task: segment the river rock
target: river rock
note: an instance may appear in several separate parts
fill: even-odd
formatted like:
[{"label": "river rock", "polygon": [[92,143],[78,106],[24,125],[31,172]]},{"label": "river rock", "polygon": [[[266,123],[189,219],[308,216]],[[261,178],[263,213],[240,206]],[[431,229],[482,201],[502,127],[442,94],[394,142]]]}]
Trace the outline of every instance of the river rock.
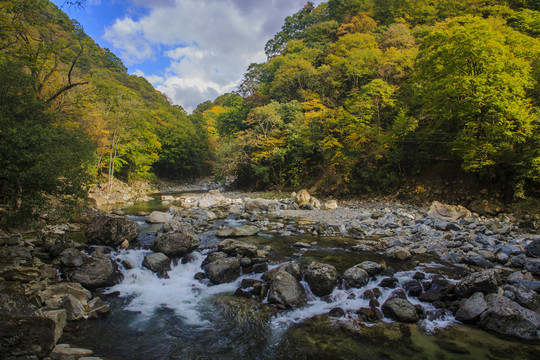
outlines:
[{"label": "river rock", "polygon": [[157,253],[153,253],[146,256],[145,257],[142,264],[144,267],[154,272],[161,278],[168,278],[167,271],[171,270],[171,259],[163,253],[159,252]]},{"label": "river rock", "polygon": [[218,284],[231,282],[237,279],[240,275],[240,264],[237,258],[233,257],[229,257],[225,258],[220,258],[208,264],[206,268],[206,272],[209,278],[214,284]]},{"label": "river rock", "polygon": [[88,318],[99,318],[109,313],[110,309],[109,305],[105,304],[100,297],[96,297],[87,303],[87,314]]},{"label": "river rock", "polygon": [[369,274],[364,270],[358,267],[353,267],[348,269],[343,273],[342,277],[345,288],[360,288],[366,285],[369,281]]},{"label": "river rock", "polygon": [[56,310],[48,310],[42,311],[43,316],[48,318],[54,321],[55,325],[54,340],[56,343],[63,334],[63,330],[66,325],[67,321],[67,313],[65,309],[60,309]]},{"label": "river rock", "polygon": [[137,237],[139,230],[138,224],[123,216],[109,215],[100,215],[92,219],[85,233],[89,244],[112,246],[118,246],[125,240],[131,241]]},{"label": "river rock", "polygon": [[472,201],[469,205],[469,209],[472,211],[482,215],[490,215],[494,216],[500,213],[501,212],[501,208],[497,205],[489,201],[490,200],[483,200],[476,200]]},{"label": "river rock", "polygon": [[434,201],[431,205],[429,209],[428,214],[433,217],[443,220],[452,221],[456,221],[460,219],[471,215],[471,212],[464,207],[463,206],[459,206],[444,204],[437,201]]},{"label": "river rock", "polygon": [[83,318],[85,314],[85,309],[86,301],[84,304],[72,295],[68,294],[62,296],[59,300],[60,300],[60,308],[66,310],[67,321],[71,321],[78,320]]},{"label": "river rock", "polygon": [[324,203],[323,204],[321,208],[323,209],[321,210],[334,210],[338,208],[338,202],[335,200],[330,200]]},{"label": "river rock", "polygon": [[197,206],[204,209],[225,203],[227,199],[218,191],[220,190],[210,190],[209,193],[205,194],[198,199]]},{"label": "river rock", "polygon": [[402,322],[410,323],[414,323],[419,320],[416,308],[406,299],[398,297],[393,298],[389,299],[382,305],[382,311],[384,315],[394,320]]},{"label": "river rock", "polygon": [[536,259],[534,260],[526,261],[523,267],[533,275],[539,277],[540,277],[540,259]]},{"label": "river rock", "polygon": [[66,274],[69,281],[77,282],[88,289],[92,289],[114,285],[120,277],[120,274],[118,270],[117,264],[104,254],[98,253],[91,257],[80,267],[68,270]]},{"label": "river rock", "polygon": [[337,271],[334,266],[327,264],[315,262],[312,262],[307,268],[304,273],[304,276],[312,291],[316,296],[322,296],[329,295],[337,284]]},{"label": "river rock", "polygon": [[484,294],[480,292],[477,292],[464,302],[460,307],[456,313],[455,317],[458,321],[467,322],[475,322],[479,320],[481,315],[487,308],[487,304],[484,297]]},{"label": "river rock", "polygon": [[299,191],[294,198],[294,202],[300,207],[306,204],[308,204],[311,197],[308,191],[304,189],[303,189]]},{"label": "river rock", "polygon": [[520,284],[540,294],[540,281],[536,280],[529,280],[525,279],[520,281]]},{"label": "river rock", "polygon": [[75,359],[80,359],[84,357],[88,357],[93,355],[93,351],[88,349],[78,348],[73,347],[68,344],[57,344],[53,350],[50,355],[50,358],[54,360]]},{"label": "river rock", "polygon": [[490,294],[485,297],[488,308],[481,316],[481,324],[484,329],[491,330],[502,334],[514,336],[524,339],[539,339],[540,319],[540,314],[528,309],[524,308],[515,302],[503,296],[496,294]]},{"label": "river rock", "polygon": [[403,286],[403,288],[407,293],[408,295],[412,296],[417,297],[421,295],[423,291],[423,288],[420,282],[416,280],[409,280],[411,281],[407,281]]},{"label": "river rock", "polygon": [[307,298],[303,287],[295,277],[286,271],[277,271],[271,282],[268,298],[269,303],[281,305],[287,308],[298,308],[304,306],[307,302]]},{"label": "river rock", "polygon": [[540,257],[540,239],[534,239],[527,244],[526,249],[527,253],[531,256],[536,257]]},{"label": "river rock", "polygon": [[59,262],[61,267],[79,267],[83,265],[87,260],[88,256],[79,250],[74,248],[68,248],[59,255],[57,259]]},{"label": "river rock", "polygon": [[40,292],[40,296],[44,303],[48,299],[58,299],[67,294],[71,295],[76,298],[79,302],[85,303],[91,298],[91,294],[89,290],[85,289],[80,283],[72,282],[61,282],[61,283],[49,285],[43,290]]},{"label": "river rock", "polygon": [[257,248],[255,245],[232,239],[226,239],[218,244],[218,250],[225,253],[230,256],[234,256],[238,255],[247,257],[252,258],[257,256]]},{"label": "river rock", "polygon": [[256,235],[260,231],[258,227],[253,225],[244,225],[240,227],[225,227],[217,231],[216,236],[221,237],[244,237]]},{"label": "river rock", "polygon": [[404,261],[405,260],[409,260],[412,256],[411,254],[406,248],[398,246],[397,246],[390,248],[385,251],[385,256],[390,258]]},{"label": "river rock", "polygon": [[499,283],[500,281],[498,271],[494,270],[485,270],[481,272],[476,272],[469,275],[463,279],[457,284],[456,288],[456,292],[459,296],[464,297],[468,297],[472,295],[477,292],[481,292],[485,294],[493,293],[497,292]]},{"label": "river rock", "polygon": [[200,243],[199,237],[181,232],[167,232],[167,233],[159,233],[151,247],[152,250],[156,252],[160,252],[168,256],[175,257],[186,255],[199,247]]},{"label": "river rock", "polygon": [[512,285],[505,285],[503,288],[505,292],[509,292],[513,295],[511,300],[515,300],[517,303],[526,308],[534,311],[539,312],[540,308],[540,296],[534,291],[525,286],[521,285],[514,286]]},{"label": "river rock", "polygon": [[153,211],[146,219],[147,223],[161,224],[165,223],[170,220],[172,219],[172,215],[164,212],[157,211]]},{"label": "river rock", "polygon": [[244,211],[249,212],[268,211],[269,207],[270,206],[274,207],[274,205],[272,205],[278,203],[277,202],[273,200],[264,199],[256,198],[258,199],[253,199],[248,198],[245,200]]},{"label": "river rock", "polygon": [[378,263],[371,261],[365,261],[355,266],[365,270],[370,276],[373,276],[378,274],[382,272],[385,268],[384,266]]}]

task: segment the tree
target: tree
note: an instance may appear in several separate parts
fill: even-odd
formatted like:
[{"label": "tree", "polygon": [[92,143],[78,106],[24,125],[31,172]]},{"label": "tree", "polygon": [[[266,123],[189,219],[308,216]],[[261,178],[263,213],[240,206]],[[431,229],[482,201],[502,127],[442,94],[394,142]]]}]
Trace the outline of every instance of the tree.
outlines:
[{"label": "tree", "polygon": [[[538,43],[509,29],[497,20],[466,16],[453,19],[443,24],[435,31],[425,38],[420,50],[417,63],[417,80],[422,86],[422,98],[426,111],[436,126],[436,131],[455,134],[455,139],[450,145],[450,150],[460,157],[464,170],[492,176],[508,174],[516,171],[515,166],[523,145],[531,134],[533,117],[526,90],[532,86],[531,60],[540,48]],[[520,43],[527,43],[529,48],[525,49]]]}]

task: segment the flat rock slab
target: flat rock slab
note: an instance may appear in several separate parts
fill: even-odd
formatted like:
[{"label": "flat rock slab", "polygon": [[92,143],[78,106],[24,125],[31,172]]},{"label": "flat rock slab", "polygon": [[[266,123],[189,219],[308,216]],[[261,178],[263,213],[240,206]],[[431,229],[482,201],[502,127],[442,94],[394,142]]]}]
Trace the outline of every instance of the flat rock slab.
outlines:
[{"label": "flat rock slab", "polygon": [[226,227],[220,230],[216,233],[216,236],[221,237],[244,237],[251,236],[255,235],[260,231],[259,228],[253,225],[244,225],[240,227]]}]

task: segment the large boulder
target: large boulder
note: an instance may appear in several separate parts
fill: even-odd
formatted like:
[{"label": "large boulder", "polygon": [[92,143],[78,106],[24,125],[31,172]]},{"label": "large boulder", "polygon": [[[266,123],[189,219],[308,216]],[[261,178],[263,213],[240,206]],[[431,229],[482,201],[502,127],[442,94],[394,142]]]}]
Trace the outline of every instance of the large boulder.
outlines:
[{"label": "large boulder", "polygon": [[172,219],[172,215],[164,212],[157,211],[153,211],[148,217],[147,215],[146,221],[149,223],[162,224]]},{"label": "large boulder", "polygon": [[303,189],[299,191],[294,198],[294,202],[300,207],[306,204],[309,204],[311,196],[307,190]]},{"label": "large boulder", "polygon": [[464,207],[463,206],[459,206],[444,204],[437,201],[434,201],[431,205],[429,209],[428,214],[433,217],[443,220],[451,221],[455,221],[466,217],[471,215],[471,212]]},{"label": "large boulder", "polygon": [[345,288],[360,288],[366,285],[369,281],[369,274],[365,270],[358,267],[353,267],[348,269],[343,273],[342,277]]},{"label": "large boulder", "polygon": [[220,190],[212,190],[208,192],[210,193],[205,194],[198,199],[197,206],[204,209],[207,208],[225,203],[227,199],[218,191]]},{"label": "large boulder", "polygon": [[42,317],[36,306],[34,306],[24,294],[22,287],[0,280],[0,358],[5,359],[41,359],[47,356],[54,347],[55,343],[56,327],[55,321],[43,315]]},{"label": "large boulder", "polygon": [[277,203],[275,200],[261,199],[260,198],[254,199],[247,198],[245,201],[244,210],[247,212],[268,211],[269,207],[269,206],[276,207],[273,205]]},{"label": "large boulder", "polygon": [[251,225],[244,225],[240,227],[225,227],[217,231],[216,236],[221,237],[244,237],[256,235],[260,230],[257,226]]},{"label": "large boulder", "polygon": [[490,215],[494,216],[500,213],[501,212],[501,208],[497,205],[489,201],[484,199],[485,200],[476,200],[472,201],[469,205],[469,209],[472,211],[482,215]]},{"label": "large boulder", "polygon": [[142,264],[144,267],[154,272],[161,278],[168,278],[167,271],[171,270],[171,259],[164,254],[159,252],[157,253],[153,253],[146,256],[145,257]]},{"label": "large boulder", "polygon": [[151,247],[152,250],[156,252],[160,252],[168,256],[175,257],[182,256],[193,251],[199,247],[200,243],[200,239],[196,236],[185,233],[179,232],[170,232],[166,233],[160,233],[156,238],[154,242]]},{"label": "large boulder", "polygon": [[234,256],[238,255],[252,258],[257,256],[257,247],[254,245],[232,239],[226,239],[219,243],[218,247],[219,251],[226,253],[230,256]]},{"label": "large boulder", "polygon": [[534,239],[527,244],[526,249],[527,253],[531,256],[536,257],[540,257],[540,239]]},{"label": "large boulder", "polygon": [[307,268],[304,273],[304,276],[312,291],[314,295],[320,296],[324,296],[330,294],[333,290],[337,283],[338,276],[337,271],[334,266],[327,264],[315,262],[312,262]]},{"label": "large boulder", "polygon": [[483,329],[491,330],[502,334],[514,336],[524,339],[539,339],[540,319],[540,314],[525,308],[505,297],[497,294],[490,294],[485,297],[488,309],[482,313],[480,322]]},{"label": "large boulder", "polygon": [[111,246],[117,246],[126,240],[130,241],[136,238],[139,232],[139,227],[137,223],[124,216],[108,215],[101,215],[92,219],[85,233],[89,244]]},{"label": "large boulder", "polygon": [[91,257],[89,257],[83,265],[79,267],[67,270],[66,275],[69,281],[77,282],[88,289],[92,289],[114,285],[118,281],[121,276],[118,270],[117,264],[106,255],[98,251]]},{"label": "large boulder", "polygon": [[477,292],[464,302],[460,307],[456,313],[455,317],[458,321],[467,322],[475,322],[480,319],[481,314],[487,309],[487,304],[484,297],[484,294],[480,292]]},{"label": "large boulder", "polygon": [[385,316],[397,321],[409,323],[414,323],[419,320],[416,308],[406,299],[398,297],[393,298],[389,299],[382,305],[381,310]]},{"label": "large boulder", "polygon": [[495,270],[484,270],[484,271],[472,273],[463,279],[457,284],[456,288],[456,292],[460,297],[467,298],[477,292],[488,294],[497,292],[499,283],[500,282],[499,273]]},{"label": "large boulder", "polygon": [[390,248],[385,251],[385,256],[389,258],[400,260],[409,260],[412,256],[412,255],[406,248],[398,246],[397,246]]},{"label": "large boulder", "polygon": [[206,268],[206,272],[208,276],[212,283],[217,284],[226,283],[231,282],[237,279],[240,275],[240,263],[237,258],[231,257],[225,258],[220,258],[208,264]]},{"label": "large boulder", "polygon": [[303,306],[307,303],[307,299],[304,288],[298,280],[292,275],[286,271],[277,271],[272,280],[269,292],[268,299],[269,303],[280,305],[286,308],[298,308]]},{"label": "large boulder", "polygon": [[361,263],[354,266],[358,267],[364,270],[371,276],[373,276],[378,274],[382,272],[385,268],[384,266],[378,263],[371,261],[365,261]]},{"label": "large boulder", "polygon": [[61,282],[61,283],[49,285],[43,290],[40,292],[40,296],[43,301],[45,301],[48,299],[58,299],[67,294],[71,295],[77,299],[78,301],[86,303],[87,301],[91,299],[91,295],[90,291],[84,288],[80,283],[70,282]]}]

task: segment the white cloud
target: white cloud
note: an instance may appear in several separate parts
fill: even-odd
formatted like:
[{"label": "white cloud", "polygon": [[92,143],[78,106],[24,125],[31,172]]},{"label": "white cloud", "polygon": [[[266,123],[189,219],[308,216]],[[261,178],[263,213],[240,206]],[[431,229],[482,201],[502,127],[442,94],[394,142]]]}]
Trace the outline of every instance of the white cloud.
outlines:
[{"label": "white cloud", "polygon": [[265,61],[264,44],[280,29],[285,17],[294,13],[305,4],[306,0],[169,0],[152,1],[131,0],[133,4],[143,6],[148,10],[147,14],[135,20],[129,17],[120,18],[106,30],[105,37],[120,53],[121,58],[129,65],[139,64],[147,60],[167,58],[169,64],[167,68],[160,71],[160,77],[153,73],[144,76],[172,99],[173,103],[182,105],[188,112],[198,104],[233,89],[239,83],[249,63]]}]

